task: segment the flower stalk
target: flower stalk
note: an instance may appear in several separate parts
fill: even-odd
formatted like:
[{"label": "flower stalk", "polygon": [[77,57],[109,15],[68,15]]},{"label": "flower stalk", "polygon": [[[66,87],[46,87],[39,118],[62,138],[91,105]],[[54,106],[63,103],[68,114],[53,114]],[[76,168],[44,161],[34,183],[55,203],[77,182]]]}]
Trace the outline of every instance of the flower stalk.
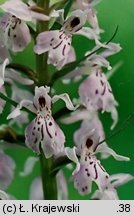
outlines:
[{"label": "flower stalk", "polygon": [[[45,200],[52,200],[57,199],[57,186],[55,176],[53,176],[50,174],[51,168],[53,165],[53,158],[46,159],[44,154],[42,150],[41,149],[40,160],[41,172],[43,189],[44,197]],[[47,61],[48,56],[46,52],[45,54],[37,55],[36,56],[36,70],[38,78],[38,86],[43,86],[47,85],[49,78],[48,72]],[[49,1],[47,0],[38,0],[37,3],[37,5],[43,9],[48,16],[49,14]],[[42,32],[48,30],[48,21],[46,22],[38,21],[37,24],[37,35]]]}]

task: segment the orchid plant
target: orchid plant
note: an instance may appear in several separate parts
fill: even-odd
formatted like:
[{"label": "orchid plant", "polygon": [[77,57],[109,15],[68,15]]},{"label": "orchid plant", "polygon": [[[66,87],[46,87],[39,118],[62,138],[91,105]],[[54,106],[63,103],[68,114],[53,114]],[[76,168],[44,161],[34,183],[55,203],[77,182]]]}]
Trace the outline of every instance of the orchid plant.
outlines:
[{"label": "orchid plant", "polygon": [[[124,173],[108,174],[107,168],[102,165],[104,160],[111,156],[118,161],[130,161],[128,157],[119,155],[112,149],[108,145],[102,123],[100,119],[101,113],[107,112],[111,114],[112,122],[111,131],[118,122],[117,102],[109,82],[111,76],[117,68],[110,65],[108,57],[117,53],[121,50],[120,45],[112,42],[112,37],[109,41],[101,42],[101,35],[103,32],[99,25],[95,5],[100,2],[96,0],[36,0],[32,1],[14,0],[6,0],[0,7],[1,11],[0,22],[0,113],[6,112],[4,108],[8,103],[9,107],[7,116],[8,124],[0,125],[0,138],[4,145],[1,145],[0,162],[0,195],[1,199],[14,199],[14,195],[7,194],[6,190],[13,180],[16,165],[14,159],[7,155],[4,151],[6,146],[15,145],[19,147],[22,146],[32,151],[34,156],[28,157],[24,165],[24,170],[20,172],[20,176],[24,177],[31,173],[36,163],[40,163],[41,169],[40,176],[37,176],[31,183],[29,199],[68,199],[69,194],[68,189],[68,181],[64,174],[65,169],[71,170],[71,180],[79,194],[83,196],[88,195],[90,199],[119,199],[117,192],[117,187],[133,179],[132,175]],[[87,38],[88,43],[95,43],[91,50],[87,50],[83,58],[79,59],[73,45],[76,35]],[[13,59],[27,48],[31,44],[31,52],[35,57],[35,63],[36,67],[30,68],[23,63],[18,64],[14,63]],[[56,94],[57,91],[55,83],[58,80],[64,86],[77,83],[78,98],[71,98],[62,88],[60,94]],[[73,132],[73,138],[69,147],[67,144],[68,134],[61,128],[66,128],[68,124],[72,124],[79,121],[81,122],[80,128]],[[55,112],[52,111],[60,99],[64,102],[63,107]],[[96,182],[96,192],[92,188],[92,182]],[[9,86],[11,91],[6,91]]]}]

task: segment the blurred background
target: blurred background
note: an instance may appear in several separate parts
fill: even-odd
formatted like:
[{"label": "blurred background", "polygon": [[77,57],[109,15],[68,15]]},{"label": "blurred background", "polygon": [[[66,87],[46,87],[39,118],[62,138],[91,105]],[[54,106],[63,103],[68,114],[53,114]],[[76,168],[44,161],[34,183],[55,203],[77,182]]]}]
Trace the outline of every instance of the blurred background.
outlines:
[{"label": "blurred background", "polygon": [[[134,27],[133,23],[134,17],[134,0],[103,0],[96,6],[100,27],[105,31],[102,35],[102,41],[107,41],[113,34],[118,24],[119,28],[117,34],[113,41],[121,44],[122,49],[120,53],[109,58],[112,66],[121,61],[122,65],[110,80],[110,81],[115,97],[119,104],[118,110],[119,114],[119,121],[114,131],[121,127],[121,126],[130,114],[134,112]],[[102,163],[108,172],[109,174],[122,173],[129,173],[134,175],[134,116],[122,132],[113,137],[107,142],[111,148],[112,148],[118,153],[131,158],[131,162],[122,162],[116,161],[111,157],[108,159],[102,161]],[[31,151],[24,148],[13,147],[6,150],[7,153],[11,155],[16,162],[16,171],[14,180],[8,189],[8,193],[12,194],[17,199],[29,199],[29,194],[30,186],[34,178],[40,174],[40,170],[39,163],[35,166],[32,173],[26,177],[20,177],[19,172],[23,170],[24,164],[28,156],[34,155]],[[81,58],[85,52],[93,47],[93,43],[82,37],[76,35],[73,39],[73,46],[76,48],[77,58]],[[25,64],[35,69],[35,60],[34,56],[31,52],[32,44],[25,50],[25,52],[13,57],[13,62]],[[78,83],[73,83],[65,86],[59,81],[55,83],[54,88],[57,94],[65,92],[69,93],[71,98],[77,98]],[[120,199],[128,200],[126,199],[134,200],[134,180],[118,188],[118,192]],[[65,169],[65,173],[68,183],[69,195],[69,199],[90,199],[90,196],[80,196],[74,188],[73,183],[70,179],[72,172]],[[60,125],[65,132],[67,139],[66,146],[73,146],[73,133],[81,125],[79,123],[66,126],[61,124]],[[111,118],[109,114],[105,114],[101,116],[107,137],[112,133],[110,130],[110,126],[112,122]],[[6,115],[5,112],[0,116],[1,124],[5,122]],[[64,105],[62,103],[57,103],[53,111],[54,112]],[[21,132],[25,129],[17,128],[17,131]]]}]

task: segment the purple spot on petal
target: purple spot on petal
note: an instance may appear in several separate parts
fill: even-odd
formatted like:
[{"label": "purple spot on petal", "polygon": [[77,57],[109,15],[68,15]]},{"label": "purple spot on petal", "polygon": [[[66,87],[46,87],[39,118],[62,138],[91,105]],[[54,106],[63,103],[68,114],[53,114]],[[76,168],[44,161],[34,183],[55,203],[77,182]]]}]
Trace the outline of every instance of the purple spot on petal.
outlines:
[{"label": "purple spot on petal", "polygon": [[49,126],[52,126],[52,122],[49,122]]}]

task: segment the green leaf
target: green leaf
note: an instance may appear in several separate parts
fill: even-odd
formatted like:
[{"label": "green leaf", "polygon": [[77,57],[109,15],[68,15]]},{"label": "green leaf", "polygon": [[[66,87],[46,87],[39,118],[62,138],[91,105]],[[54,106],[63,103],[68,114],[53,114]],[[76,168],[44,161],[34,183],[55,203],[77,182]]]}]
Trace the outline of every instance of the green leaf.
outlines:
[{"label": "green leaf", "polygon": [[64,20],[65,20],[69,12],[74,1],[72,0],[68,0],[66,4],[65,3],[64,12]]}]

